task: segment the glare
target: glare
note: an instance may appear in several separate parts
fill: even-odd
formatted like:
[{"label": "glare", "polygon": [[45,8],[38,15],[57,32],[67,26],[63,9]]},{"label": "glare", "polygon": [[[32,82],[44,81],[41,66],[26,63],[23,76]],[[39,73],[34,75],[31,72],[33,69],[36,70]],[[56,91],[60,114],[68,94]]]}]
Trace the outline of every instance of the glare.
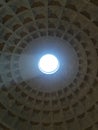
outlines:
[{"label": "glare", "polygon": [[58,60],[54,55],[50,54],[45,54],[47,55],[42,56],[38,64],[39,70],[43,73],[48,74],[52,74],[58,71],[58,70],[60,66],[60,64]]}]

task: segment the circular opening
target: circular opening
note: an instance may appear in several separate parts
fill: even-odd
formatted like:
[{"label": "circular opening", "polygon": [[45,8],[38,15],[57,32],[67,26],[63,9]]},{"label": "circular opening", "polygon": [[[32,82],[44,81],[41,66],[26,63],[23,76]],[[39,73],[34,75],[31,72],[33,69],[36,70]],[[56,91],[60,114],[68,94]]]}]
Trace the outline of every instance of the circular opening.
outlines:
[{"label": "circular opening", "polygon": [[38,65],[39,69],[42,73],[48,74],[52,74],[58,71],[58,70],[60,66],[60,64],[58,60],[54,55],[50,54],[45,54],[47,55],[42,56],[39,61]]}]

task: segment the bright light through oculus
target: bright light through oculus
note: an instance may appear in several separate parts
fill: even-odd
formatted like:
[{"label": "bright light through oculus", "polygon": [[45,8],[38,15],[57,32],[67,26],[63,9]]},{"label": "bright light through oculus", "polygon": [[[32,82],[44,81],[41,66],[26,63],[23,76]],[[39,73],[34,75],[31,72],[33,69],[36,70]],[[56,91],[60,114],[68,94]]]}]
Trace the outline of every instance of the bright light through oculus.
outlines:
[{"label": "bright light through oculus", "polygon": [[41,72],[47,74],[53,74],[54,73],[59,69],[60,65],[59,61],[58,60],[54,55],[50,54],[45,54],[47,55],[42,56],[38,64],[38,66]]}]

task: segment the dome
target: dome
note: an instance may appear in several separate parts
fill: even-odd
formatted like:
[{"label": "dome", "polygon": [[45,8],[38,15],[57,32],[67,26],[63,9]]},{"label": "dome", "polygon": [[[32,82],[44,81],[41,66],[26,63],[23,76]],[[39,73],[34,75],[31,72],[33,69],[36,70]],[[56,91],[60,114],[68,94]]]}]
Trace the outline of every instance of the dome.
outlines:
[{"label": "dome", "polygon": [[[0,130],[98,130],[98,4],[97,0],[0,0]],[[52,60],[48,57],[45,61],[50,64],[45,64],[46,68],[47,69],[41,68],[44,64],[41,60],[46,54],[50,55],[55,56],[55,63],[57,66],[54,70],[54,65]],[[51,73],[49,67],[51,64]]]}]

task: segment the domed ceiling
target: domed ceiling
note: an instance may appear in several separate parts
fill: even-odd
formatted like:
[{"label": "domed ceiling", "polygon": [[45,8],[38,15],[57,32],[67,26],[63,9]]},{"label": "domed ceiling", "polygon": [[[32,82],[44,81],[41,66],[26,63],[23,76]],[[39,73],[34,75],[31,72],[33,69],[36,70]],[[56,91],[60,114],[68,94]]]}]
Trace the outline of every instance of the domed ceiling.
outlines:
[{"label": "domed ceiling", "polygon": [[[0,0],[0,130],[98,130],[98,1],[96,0]],[[50,53],[55,55],[59,60],[60,62],[60,69],[54,74],[50,75],[46,75],[40,72],[38,68],[38,62],[41,56],[47,53]]]}]

